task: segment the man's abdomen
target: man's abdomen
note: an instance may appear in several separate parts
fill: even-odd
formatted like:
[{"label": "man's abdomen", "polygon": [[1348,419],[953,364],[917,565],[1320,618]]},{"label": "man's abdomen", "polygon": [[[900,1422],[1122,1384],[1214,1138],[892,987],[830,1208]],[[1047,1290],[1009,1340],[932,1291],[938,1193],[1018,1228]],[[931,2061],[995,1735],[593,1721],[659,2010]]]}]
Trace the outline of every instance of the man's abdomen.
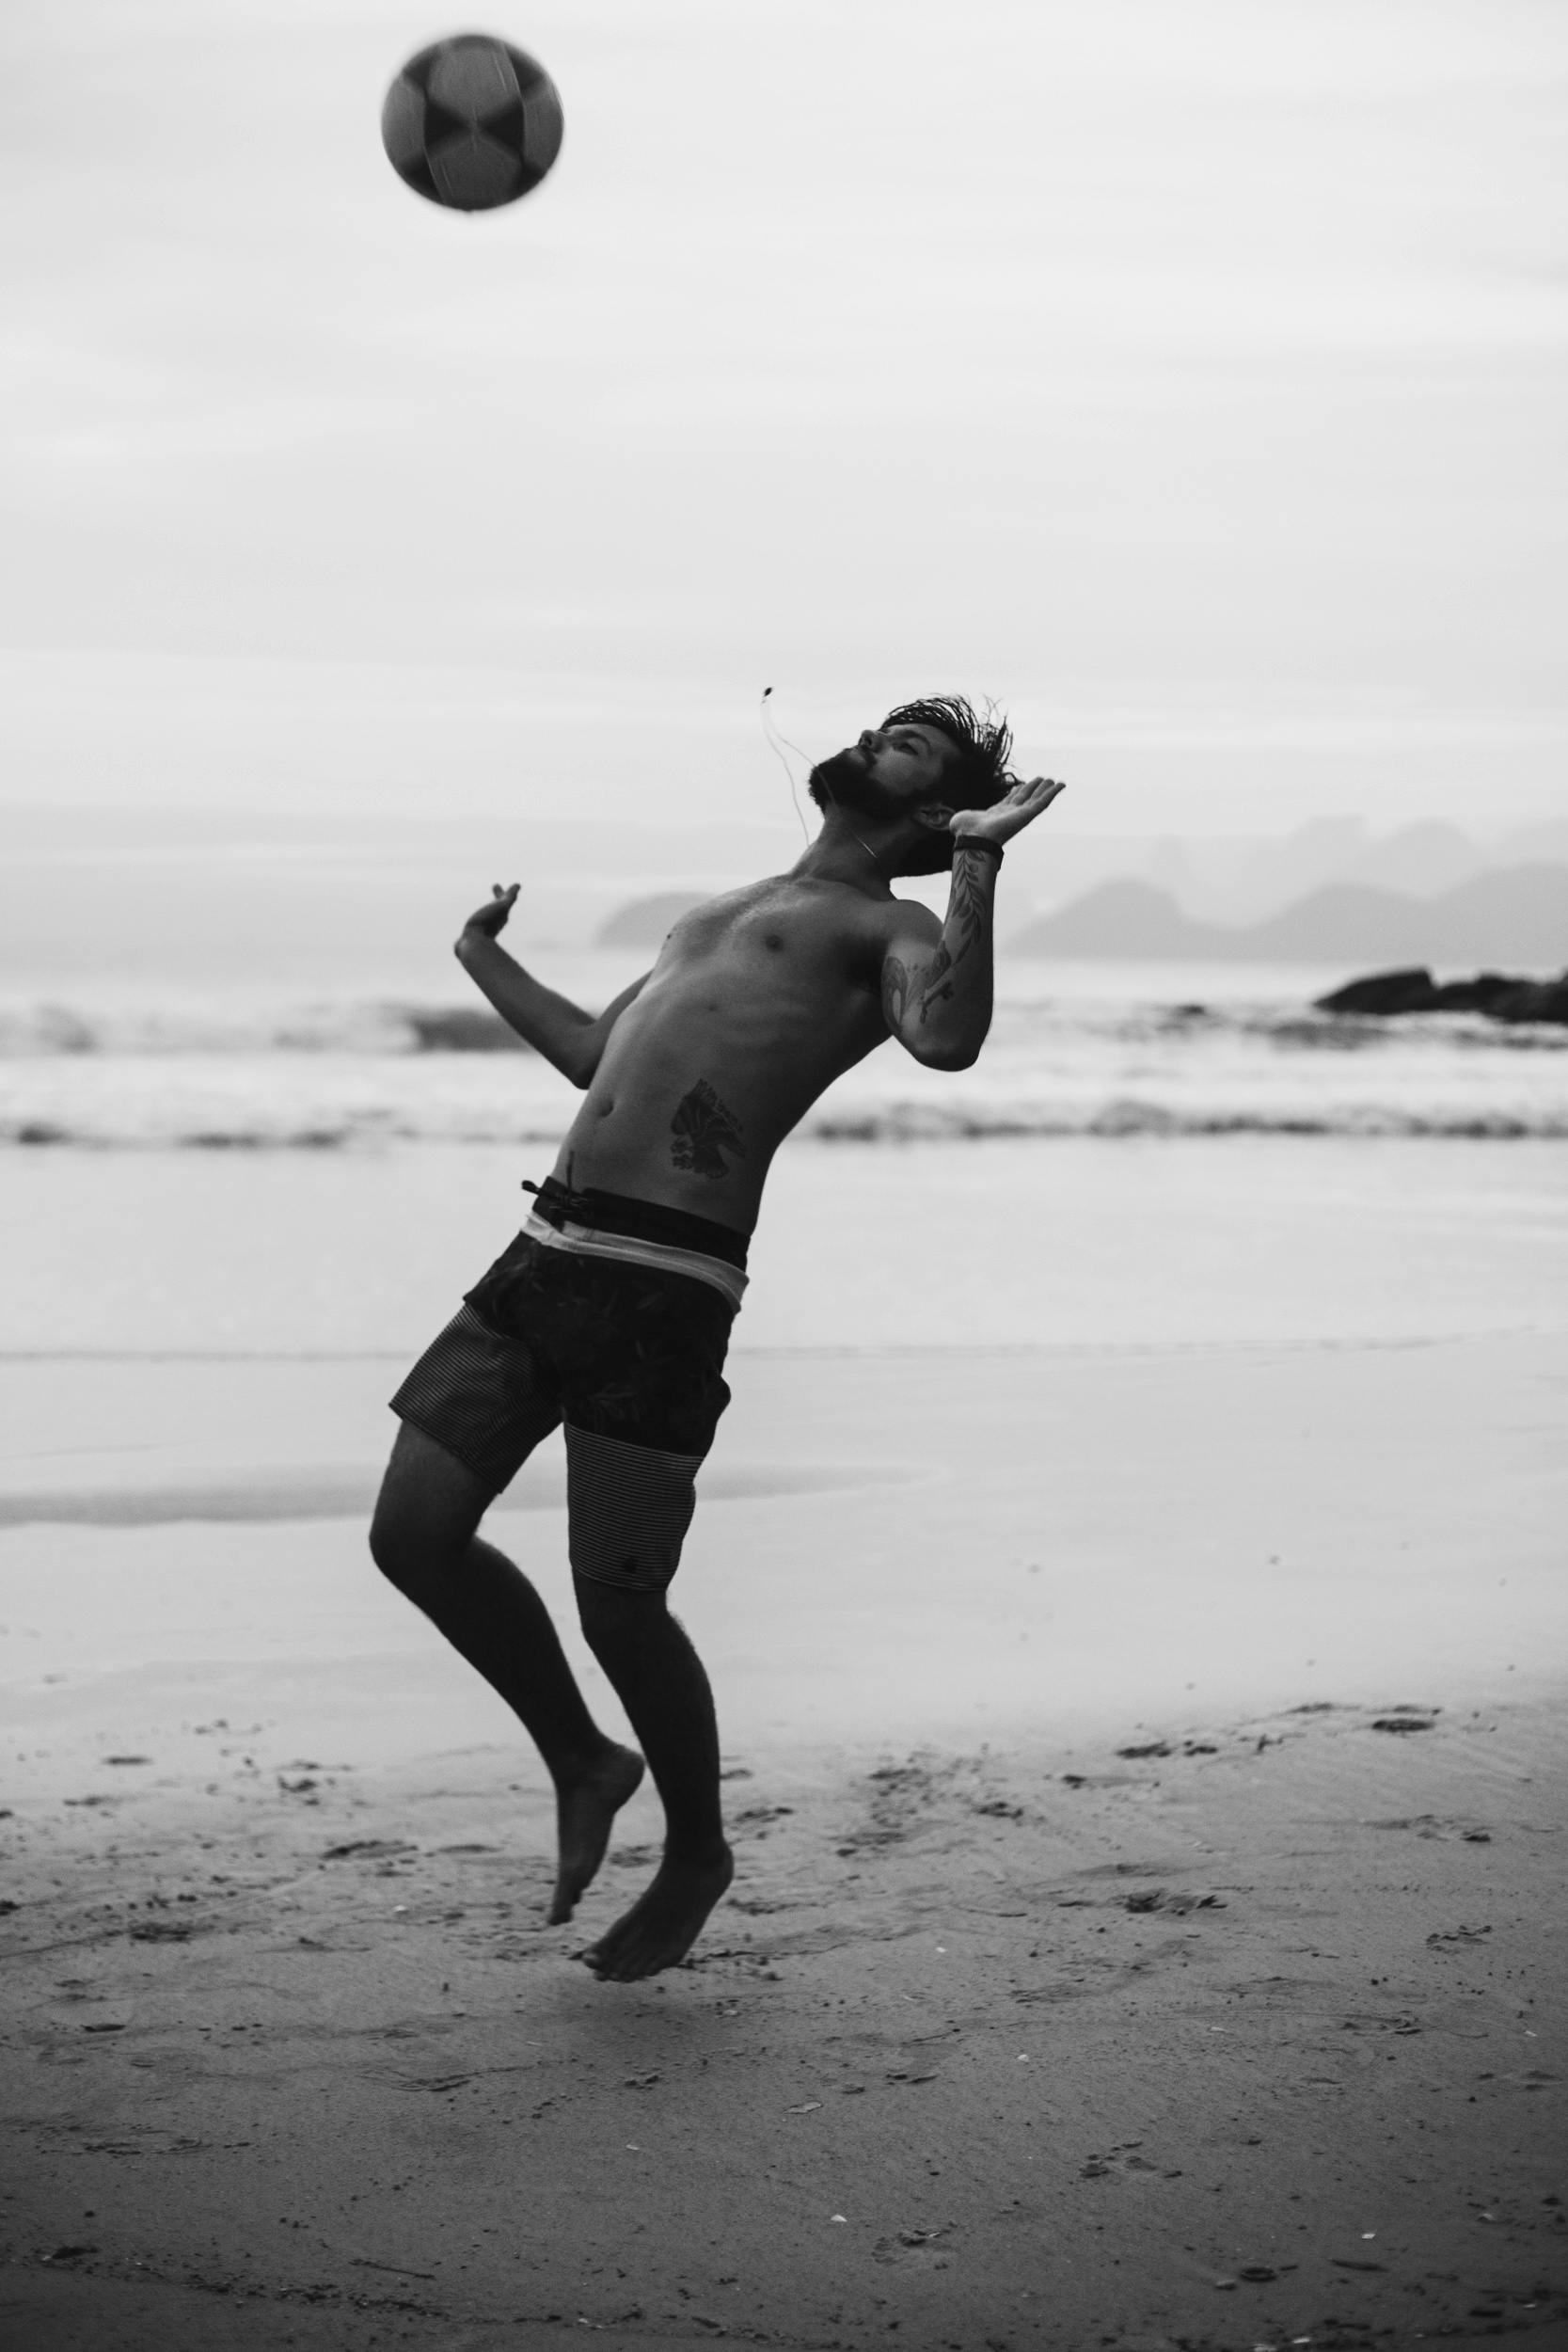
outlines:
[{"label": "man's abdomen", "polygon": [[840,1037],[835,1004],[780,988],[767,998],[736,974],[708,973],[650,987],[620,1019],[556,1167],[562,1181],[650,1199],[749,1232],[754,1224],[766,1174],[780,1142],[831,1081],[867,1046]]}]

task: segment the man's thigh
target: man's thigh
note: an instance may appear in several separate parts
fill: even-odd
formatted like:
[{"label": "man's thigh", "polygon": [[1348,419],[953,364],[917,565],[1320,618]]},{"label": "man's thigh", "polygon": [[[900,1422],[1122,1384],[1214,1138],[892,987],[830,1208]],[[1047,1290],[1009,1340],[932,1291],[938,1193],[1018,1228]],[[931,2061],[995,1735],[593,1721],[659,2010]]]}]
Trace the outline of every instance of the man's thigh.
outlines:
[{"label": "man's thigh", "polygon": [[384,1566],[429,1562],[462,1552],[470,1541],[493,1498],[492,1486],[470,1468],[414,1423],[404,1421],[398,1431],[378,1496],[372,1525],[372,1549]]},{"label": "man's thigh", "polygon": [[695,1505],[695,1480],[730,1395],[722,1372],[735,1313],[730,1302],[705,1282],[662,1269],[586,1262],[578,1273],[594,1343],[562,1375],[567,1459],[571,1562],[576,1575],[594,1586],[661,1596],[675,1574]]}]

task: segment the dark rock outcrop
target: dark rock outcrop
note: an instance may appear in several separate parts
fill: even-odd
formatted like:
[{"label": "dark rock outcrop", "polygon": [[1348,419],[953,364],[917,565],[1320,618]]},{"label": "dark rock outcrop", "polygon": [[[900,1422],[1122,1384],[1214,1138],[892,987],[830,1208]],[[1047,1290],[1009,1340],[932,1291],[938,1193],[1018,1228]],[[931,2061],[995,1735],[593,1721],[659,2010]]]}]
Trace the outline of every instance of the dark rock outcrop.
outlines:
[{"label": "dark rock outcrop", "polygon": [[1485,971],[1469,979],[1437,983],[1426,967],[1406,967],[1362,977],[1315,1001],[1317,1009],[1334,1013],[1388,1016],[1434,1011],[1477,1011],[1502,1022],[1547,1022],[1568,1025],[1568,974],[1547,980],[1528,979]]},{"label": "dark rock outcrop", "polygon": [[1378,1015],[1391,1015],[1436,1009],[1438,992],[1428,968],[1409,966],[1360,977],[1315,1001],[1317,1009],[1337,1013]]},{"label": "dark rock outcrop", "polygon": [[1508,1022],[1546,1022],[1568,1025],[1568,973],[1557,978],[1544,981],[1516,981],[1507,986],[1481,1008],[1493,1018]]},{"label": "dark rock outcrop", "polygon": [[412,1034],[419,1052],[528,1052],[533,1050],[494,1012],[482,1008],[404,1008],[401,1014]]}]

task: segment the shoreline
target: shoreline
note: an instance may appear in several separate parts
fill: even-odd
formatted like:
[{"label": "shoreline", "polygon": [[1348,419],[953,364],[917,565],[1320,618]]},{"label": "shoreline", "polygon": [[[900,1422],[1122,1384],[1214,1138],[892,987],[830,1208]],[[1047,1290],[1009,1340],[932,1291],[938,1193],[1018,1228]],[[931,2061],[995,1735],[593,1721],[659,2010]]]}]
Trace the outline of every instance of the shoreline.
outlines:
[{"label": "shoreline", "polygon": [[[1568,1638],[1554,1397],[1568,1373],[1568,1336],[1546,1331],[1377,1343],[1017,1352],[755,1353],[737,1371],[673,1598],[708,1661],[725,1720],[771,1744],[1037,1739],[1044,1725],[1108,1731],[1123,1721],[1278,1708],[1318,1698],[1375,1706],[1466,1690],[1478,1704],[1555,1690]],[[248,1674],[291,1721],[371,1661],[404,1695],[400,1722],[432,1753],[466,1744],[468,1724],[508,1719],[368,1564],[362,1527],[394,1424],[362,1363],[251,1363],[0,1365],[0,1394],[14,1449],[0,1469],[0,1664],[19,1720],[70,1713],[104,1674],[134,1701],[137,1677],[196,1671],[242,1691]],[[488,1521],[540,1587],[589,1691],[614,1705],[576,1629],[564,1539],[560,1436],[544,1444]],[[93,1424],[117,1432],[113,1449],[73,1443]],[[285,1516],[324,1497],[339,1517]]]}]

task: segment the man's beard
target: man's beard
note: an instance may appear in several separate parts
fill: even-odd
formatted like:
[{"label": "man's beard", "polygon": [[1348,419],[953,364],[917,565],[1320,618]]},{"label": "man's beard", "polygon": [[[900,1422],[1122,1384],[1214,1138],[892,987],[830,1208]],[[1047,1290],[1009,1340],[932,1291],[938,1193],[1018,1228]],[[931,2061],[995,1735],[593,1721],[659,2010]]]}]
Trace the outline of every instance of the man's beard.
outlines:
[{"label": "man's beard", "polygon": [[904,813],[904,803],[897,794],[876,781],[857,754],[847,749],[820,762],[811,770],[807,787],[812,800],[827,815],[835,805],[871,817],[894,817]]}]

